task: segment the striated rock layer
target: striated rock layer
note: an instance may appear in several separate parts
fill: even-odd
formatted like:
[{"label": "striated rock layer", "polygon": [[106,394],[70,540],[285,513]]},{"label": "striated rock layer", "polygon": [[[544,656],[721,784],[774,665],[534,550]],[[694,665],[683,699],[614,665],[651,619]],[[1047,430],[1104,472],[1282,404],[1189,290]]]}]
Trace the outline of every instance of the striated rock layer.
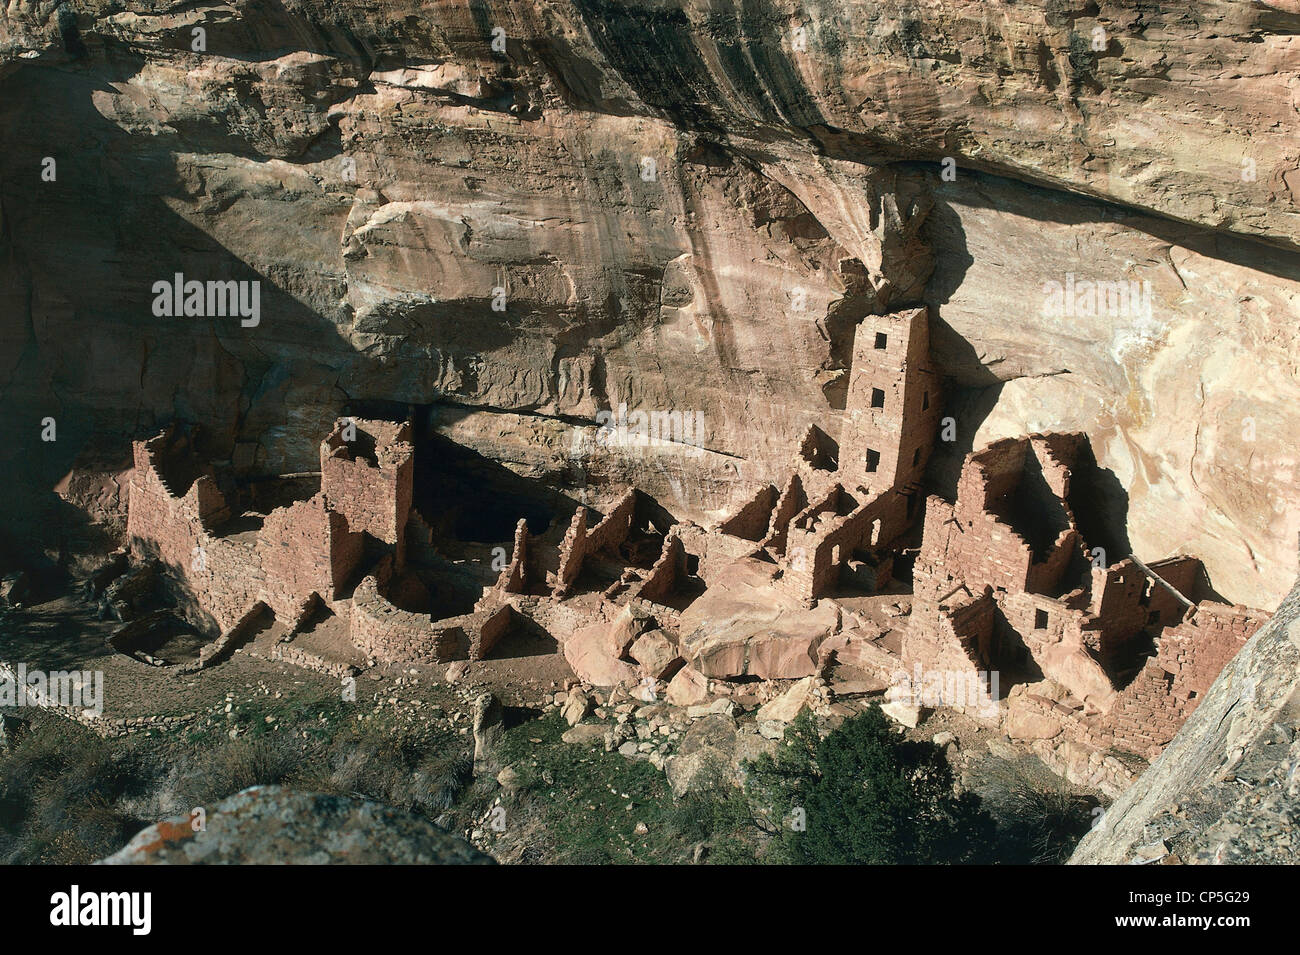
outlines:
[{"label": "striated rock layer", "polygon": [[1300,675],[1300,588],[1297,584],[1268,622],[1222,671],[1203,700],[1163,753],[1109,809],[1076,849],[1071,863],[1126,863],[1135,859],[1152,861],[1170,854],[1191,863],[1294,863],[1297,856],[1295,819],[1300,799]]},{"label": "striated rock layer", "polygon": [[[934,357],[953,389],[958,439],[931,467],[940,483],[964,452],[1003,435],[1081,429],[1123,486],[1128,543],[1146,558],[1195,552],[1226,599],[1271,608],[1295,574],[1296,305],[1300,299],[1297,3],[1062,3],[686,2],[378,3],[10,4],[0,18],[0,395],[20,423],[0,454],[20,480],[6,506],[15,535],[38,528],[48,548],[74,549],[83,518],[45,503],[52,487],[99,520],[121,517],[124,462],[100,458],[90,436],[145,435],[174,420],[202,424],[209,454],[250,476],[309,470],[334,417],[379,402],[430,405],[430,427],[513,471],[598,503],[636,482],[685,519],[725,514],[788,461],[810,423],[840,437],[855,321],[910,305],[930,305]],[[176,276],[261,282],[261,319],[155,316],[153,285]],[[697,414],[692,440],[652,449],[592,442],[597,413],[621,407]],[[1084,282],[1137,283],[1134,300],[1106,305],[1043,291]],[[57,422],[57,441],[39,440],[44,417]]]}]

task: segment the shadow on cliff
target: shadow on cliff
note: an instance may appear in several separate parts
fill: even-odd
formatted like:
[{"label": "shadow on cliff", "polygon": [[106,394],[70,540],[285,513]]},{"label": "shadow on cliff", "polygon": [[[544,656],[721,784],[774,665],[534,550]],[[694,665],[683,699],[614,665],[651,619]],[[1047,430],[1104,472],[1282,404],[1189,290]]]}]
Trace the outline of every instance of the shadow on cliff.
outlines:
[{"label": "shadow on cliff", "polygon": [[[1005,384],[984,362],[975,347],[943,319],[943,307],[952,299],[973,262],[960,216],[941,188],[934,189],[934,203],[923,230],[930,249],[942,249],[925,291],[930,314],[931,356],[945,380],[945,405],[939,439],[935,444],[925,476],[930,490],[951,501],[955,498],[963,463],[974,447],[978,431],[997,406]],[[1068,502],[1088,547],[1102,547],[1111,562],[1132,554],[1127,528],[1128,493],[1114,473],[1099,466],[1089,440],[1085,439],[1072,472]],[[980,193],[974,190],[962,193],[963,200]],[[938,184],[938,177],[930,175],[931,183]]]},{"label": "shadow on cliff", "polygon": [[1029,181],[1003,176],[962,166],[955,182],[941,182],[935,163],[903,162],[898,165],[924,172],[932,184],[937,206],[952,210],[952,204],[1013,214],[1030,221],[1039,220],[1059,225],[1080,226],[1109,223],[1144,234],[1171,245],[1181,246],[1201,255],[1291,281],[1300,281],[1300,256],[1299,251],[1242,235],[1220,232],[1203,226],[1161,217],[1156,213]]},{"label": "shadow on cliff", "polygon": [[[0,455],[10,485],[1,508],[10,551],[31,552],[44,538],[77,533],[67,509],[52,491],[93,436],[124,446],[173,422],[195,422],[205,427],[200,453],[208,460],[228,460],[247,414],[269,400],[285,402],[284,417],[292,417],[291,396],[308,381],[334,378],[330,370],[357,358],[335,323],[285,290],[281,276],[260,273],[169,206],[169,197],[185,198],[200,216],[205,203],[229,203],[227,196],[206,196],[207,178],[201,171],[186,182],[172,154],[176,141],[133,136],[100,115],[95,98],[114,94],[113,82],[128,79],[141,64],[137,58],[115,55],[91,69],[21,67],[4,79],[0,107],[0,128],[6,131],[7,147],[0,156],[0,284],[7,286],[4,337],[15,357],[3,369],[0,396],[17,424]],[[240,317],[155,317],[153,283],[172,280],[177,272],[189,279],[259,283],[261,317],[257,327],[242,327]],[[40,179],[44,156],[57,160],[57,178],[51,183]],[[42,419],[55,419],[56,441],[41,441]]]}]

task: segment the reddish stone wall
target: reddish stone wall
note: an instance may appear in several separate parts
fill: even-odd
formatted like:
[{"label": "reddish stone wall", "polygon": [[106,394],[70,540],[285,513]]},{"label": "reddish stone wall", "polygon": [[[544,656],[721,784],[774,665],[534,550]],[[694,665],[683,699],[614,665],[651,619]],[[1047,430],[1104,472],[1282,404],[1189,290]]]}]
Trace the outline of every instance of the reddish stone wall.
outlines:
[{"label": "reddish stone wall", "polygon": [[[409,441],[410,425],[339,418],[334,430],[321,444],[321,489],[329,508],[345,517],[350,532],[364,533],[393,547],[398,567],[403,565],[405,558],[405,530],[413,498],[414,450]],[[374,442],[374,461],[357,456],[358,450],[343,440],[349,426],[355,427],[358,437],[357,444]]]},{"label": "reddish stone wall", "polygon": [[637,492],[630,488],[619,500],[614,507],[590,532],[587,537],[585,552],[589,554],[604,550],[614,550],[626,541],[632,528],[637,502]]},{"label": "reddish stone wall", "polygon": [[523,593],[528,587],[527,566],[529,539],[527,520],[521,517],[516,526],[510,563],[502,572],[496,585],[497,589],[504,593]]},{"label": "reddish stone wall", "polygon": [[797,473],[792,473],[775,505],[766,537],[762,541],[763,545],[770,547],[778,553],[785,554],[788,542],[788,528],[794,517],[806,507],[808,502],[801,479]]},{"label": "reddish stone wall", "polygon": [[553,593],[557,596],[565,596],[580,574],[583,560],[589,555],[604,550],[614,550],[626,540],[632,528],[637,502],[637,495],[635,489],[629,489],[619,500],[607,516],[588,532],[587,527],[587,509],[579,506],[560,546],[559,567],[555,575]]},{"label": "reddish stone wall", "polygon": [[579,506],[573,517],[559,548],[559,564],[555,576],[553,591],[556,596],[565,595],[581,573],[582,560],[586,557],[588,536],[586,528],[587,518],[587,509]]},{"label": "reddish stone wall", "polygon": [[[910,486],[921,479],[935,438],[941,404],[940,383],[929,361],[928,312],[923,307],[889,315],[865,317],[855,331],[853,363],[846,401],[846,415],[840,443],[839,478],[849,487],[860,486],[872,493]],[[875,460],[868,462],[869,452],[874,452]]]},{"label": "reddish stone wall", "polygon": [[469,657],[473,660],[480,660],[486,658],[510,628],[514,614],[513,608],[507,603],[496,608],[467,615],[463,625],[469,636]]},{"label": "reddish stone wall", "polygon": [[[180,499],[171,493],[156,464],[166,451],[169,435],[165,434],[133,446],[136,463],[128,491],[128,535],[133,549],[157,555],[178,579],[200,622],[218,631],[228,630],[258,601],[265,602],[283,623],[295,622],[315,595],[334,601],[339,588],[350,580],[363,559],[364,536],[349,529],[349,520],[331,507],[325,493],[269,512],[259,530],[220,537],[214,535],[230,511],[211,477],[199,476]],[[342,461],[352,482],[367,475],[380,487],[379,498],[401,483],[397,470],[387,475],[379,468],[355,469],[364,462]],[[400,505],[401,493],[393,498]]]},{"label": "reddish stone wall", "polygon": [[453,624],[435,629],[431,618],[427,615],[401,610],[382,597],[380,581],[373,574],[363,579],[354,592],[352,604],[351,639],[355,646],[369,657],[384,662],[419,663],[436,663],[456,658],[468,647],[469,638],[463,629]]},{"label": "reddish stone wall", "polygon": [[760,488],[751,500],[732,517],[718,525],[718,530],[729,535],[756,542],[763,540],[767,534],[773,511],[780,496],[774,486],[769,485]]},{"label": "reddish stone wall", "polygon": [[675,526],[665,537],[661,553],[644,580],[636,590],[635,596],[640,599],[662,604],[676,589],[686,570],[685,563],[686,552]]}]

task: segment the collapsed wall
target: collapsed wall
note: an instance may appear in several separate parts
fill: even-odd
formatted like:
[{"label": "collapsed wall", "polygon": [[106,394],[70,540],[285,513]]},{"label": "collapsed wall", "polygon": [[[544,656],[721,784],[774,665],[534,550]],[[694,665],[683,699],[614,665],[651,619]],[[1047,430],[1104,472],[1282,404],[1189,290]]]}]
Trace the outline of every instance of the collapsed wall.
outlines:
[{"label": "collapsed wall", "polygon": [[[342,418],[321,447],[322,490],[311,497],[238,522],[210,474],[201,474],[183,491],[165,476],[195,468],[187,445],[170,432],[134,444],[135,467],[129,483],[127,533],[130,547],[137,555],[154,554],[166,565],[193,609],[217,631],[229,630],[258,602],[265,603],[280,620],[295,625],[317,597],[329,604],[337,600],[365,557],[368,539],[400,548],[411,497],[411,447],[406,439],[410,432],[393,428],[386,422],[361,422]],[[377,456],[372,463],[352,457],[341,437],[350,431],[363,435]]]},{"label": "collapsed wall", "polygon": [[[902,654],[908,668],[998,672],[1008,693],[1008,708],[999,717],[1010,737],[1032,743],[1046,760],[1076,780],[1117,792],[1132,776],[1132,769],[1106,754],[1115,749],[1147,760],[1157,755],[1194,708],[1194,701],[1266,615],[1214,602],[1196,558],[1177,557],[1148,566],[1131,557],[1107,564],[1104,551],[1087,547],[1070,503],[1070,479],[1084,438],[1078,435],[1038,435],[1000,441],[967,457],[952,504],[934,496],[928,500],[921,548],[913,570],[913,611]],[[1155,652],[1146,657],[1143,641],[1150,642]]]}]

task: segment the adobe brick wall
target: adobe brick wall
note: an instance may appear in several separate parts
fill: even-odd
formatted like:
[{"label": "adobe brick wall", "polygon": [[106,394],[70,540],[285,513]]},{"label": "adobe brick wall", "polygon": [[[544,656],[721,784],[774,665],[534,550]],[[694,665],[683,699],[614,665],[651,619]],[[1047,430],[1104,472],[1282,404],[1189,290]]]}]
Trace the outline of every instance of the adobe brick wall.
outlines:
[{"label": "adobe brick wall", "polygon": [[566,595],[580,574],[583,561],[586,555],[588,539],[587,528],[587,508],[579,507],[575,512],[559,548],[559,564],[555,576],[553,590],[554,596],[561,597]]},{"label": "adobe brick wall", "polygon": [[435,663],[455,659],[469,644],[468,634],[454,623],[435,630],[431,616],[403,610],[394,606],[382,595],[380,582],[375,575],[368,575],[357,585],[352,599],[351,638],[354,645],[368,657],[384,662]]},{"label": "adobe brick wall", "polygon": [[791,522],[809,503],[801,480],[798,473],[792,473],[778,498],[772,513],[767,533],[762,542],[764,546],[770,547],[778,553],[785,554],[788,541],[788,529]]},{"label": "adobe brick wall", "polygon": [[559,564],[553,584],[553,595],[566,596],[580,574],[584,559],[589,555],[604,550],[613,550],[627,540],[634,520],[638,498],[635,489],[629,489],[620,498],[613,508],[595,527],[587,530],[588,519],[586,507],[580,507],[576,510],[560,546]]},{"label": "adobe brick wall", "polygon": [[495,608],[476,612],[467,616],[460,624],[469,636],[469,659],[480,660],[487,657],[510,628],[514,617],[514,610],[510,604],[503,604]]},{"label": "adobe brick wall", "polygon": [[684,522],[674,528],[687,554],[697,559],[696,575],[703,580],[706,586],[711,586],[727,573],[736,560],[755,554],[761,546],[754,542]]},{"label": "adobe brick wall", "polygon": [[626,541],[631,531],[638,500],[638,495],[635,489],[629,488],[605,517],[588,534],[586,548],[588,554],[606,550],[614,550]]},{"label": "adobe brick wall", "polygon": [[[128,489],[128,539],[136,553],[156,554],[181,584],[182,597],[190,600],[195,621],[218,633],[230,628],[258,602],[264,602],[281,621],[293,626],[316,595],[332,602],[362,562],[365,536],[349,526],[355,522],[331,507],[325,492],[268,513],[257,533],[218,537],[214,533],[231,512],[212,478],[201,474],[181,497],[177,497],[162,476],[160,461],[177,453],[167,432],[132,446],[136,464]],[[367,500],[392,499],[390,538],[400,540],[395,524],[404,499],[409,509],[409,488],[401,492],[403,466],[411,464],[400,444],[379,448],[380,467],[368,467],[363,461],[335,460],[331,465],[336,493],[342,480],[361,484],[367,476],[374,485]],[[168,466],[180,472],[197,470],[192,463],[172,461]],[[405,433],[399,426],[380,423],[399,435]],[[395,467],[386,474],[382,466],[386,460]],[[375,426],[383,436],[385,427]]]}]

